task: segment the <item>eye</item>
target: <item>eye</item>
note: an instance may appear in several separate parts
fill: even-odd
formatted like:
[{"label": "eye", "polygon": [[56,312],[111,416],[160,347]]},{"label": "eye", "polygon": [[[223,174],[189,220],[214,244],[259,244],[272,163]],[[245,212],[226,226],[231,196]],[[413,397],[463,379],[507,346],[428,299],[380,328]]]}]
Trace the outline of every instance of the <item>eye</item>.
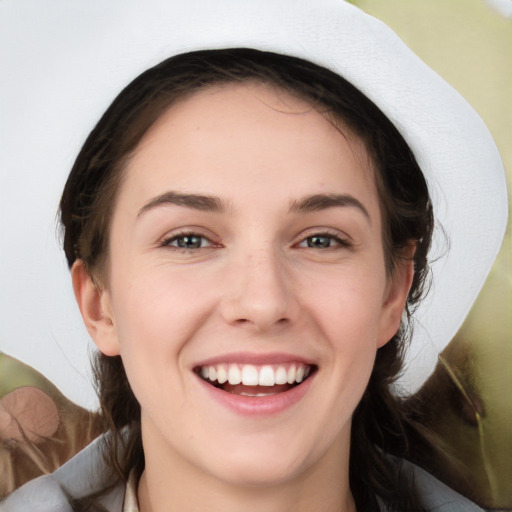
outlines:
[{"label": "eye", "polygon": [[210,240],[203,236],[199,234],[193,233],[180,233],[182,234],[175,235],[162,241],[160,245],[164,247],[170,247],[180,249],[191,250],[198,249],[206,247],[210,247],[214,244]]},{"label": "eye", "polygon": [[336,235],[325,233],[318,233],[320,234],[315,234],[306,238],[298,244],[299,247],[303,247],[321,249],[327,249],[335,247],[348,247],[351,245],[349,241],[340,237]]}]

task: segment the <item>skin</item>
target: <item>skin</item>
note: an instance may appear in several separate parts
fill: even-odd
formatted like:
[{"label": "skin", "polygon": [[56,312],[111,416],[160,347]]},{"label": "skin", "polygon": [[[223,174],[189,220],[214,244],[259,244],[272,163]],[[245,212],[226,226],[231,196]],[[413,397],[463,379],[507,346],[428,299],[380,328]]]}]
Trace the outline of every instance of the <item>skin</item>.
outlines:
[{"label": "skin", "polygon": [[[342,132],[323,115],[303,101],[263,85],[245,84],[206,89],[171,107],[145,137],[127,167],[114,212],[110,235],[108,281],[97,287],[79,260],[73,267],[74,290],[86,325],[98,348],[106,355],[121,355],[134,392],[141,405],[146,467],[138,486],[141,511],[323,511],[356,510],[348,484],[348,469],[351,416],[367,385],[377,350],[396,333],[412,278],[412,263],[400,263],[391,277],[385,269],[379,200],[368,155],[361,142],[343,127]],[[312,361],[318,369],[303,399],[278,414],[247,417],[218,404],[204,390],[193,368],[205,359],[242,352],[250,355],[283,352]],[[225,207],[214,212],[161,201],[161,195],[168,192],[216,196]],[[317,194],[350,196],[349,203],[311,211],[297,207],[305,197]],[[185,232],[204,236],[203,247],[187,250],[178,248],[176,236]],[[308,247],[314,235],[320,235],[330,248]]]}]

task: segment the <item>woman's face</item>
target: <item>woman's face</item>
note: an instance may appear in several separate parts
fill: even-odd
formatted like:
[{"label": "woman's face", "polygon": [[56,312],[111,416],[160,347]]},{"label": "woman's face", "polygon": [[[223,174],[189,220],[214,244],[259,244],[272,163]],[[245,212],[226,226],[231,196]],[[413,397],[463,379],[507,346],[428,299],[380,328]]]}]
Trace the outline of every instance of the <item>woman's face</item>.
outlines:
[{"label": "woman's face", "polygon": [[410,281],[411,268],[397,270],[392,281],[385,270],[379,201],[367,153],[361,143],[345,128],[341,134],[322,114],[289,94],[256,84],[208,88],[173,106],[146,135],[128,164],[115,207],[110,234],[108,282],[98,294],[85,273],[75,266],[74,277],[78,299],[89,329],[100,350],[109,355],[121,354],[131,386],[142,408],[143,439],[147,463],[170,464],[227,481],[254,485],[291,480],[309,471],[346,470],[351,418],[369,380],[376,351],[396,333]]}]

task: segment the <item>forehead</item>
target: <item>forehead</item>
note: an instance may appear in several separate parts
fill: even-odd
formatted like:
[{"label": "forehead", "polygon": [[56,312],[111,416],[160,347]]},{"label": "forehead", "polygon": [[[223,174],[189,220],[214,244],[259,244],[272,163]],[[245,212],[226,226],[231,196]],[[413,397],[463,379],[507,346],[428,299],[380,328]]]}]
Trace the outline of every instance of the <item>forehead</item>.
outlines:
[{"label": "forehead", "polygon": [[[243,83],[208,87],[176,103],[163,113],[140,142],[126,169],[128,180],[146,181],[165,166],[168,177],[172,175],[186,187],[187,178],[194,179],[194,170],[203,173],[204,186],[215,183],[219,185],[228,168],[238,167],[237,177],[245,180],[252,178],[255,183],[272,167],[274,173],[283,177],[283,185],[291,186],[285,171],[290,162],[299,159],[302,167],[310,167],[312,175],[322,166],[333,171],[334,176],[346,166],[357,167],[367,185],[373,186],[374,179],[371,160],[363,143],[350,129],[323,108],[316,108],[306,101],[278,88],[256,83]],[[319,185],[327,177],[318,174]],[[346,160],[342,166],[335,169],[342,159]],[[142,166],[144,173],[137,172]]]}]

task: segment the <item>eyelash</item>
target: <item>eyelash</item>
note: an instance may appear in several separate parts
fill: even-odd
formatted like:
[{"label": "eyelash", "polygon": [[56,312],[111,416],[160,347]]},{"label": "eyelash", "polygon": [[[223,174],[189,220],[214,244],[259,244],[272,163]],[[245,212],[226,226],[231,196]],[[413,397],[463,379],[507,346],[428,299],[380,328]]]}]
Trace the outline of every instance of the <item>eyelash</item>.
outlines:
[{"label": "eyelash", "polygon": [[[185,252],[191,252],[198,249],[211,247],[216,245],[209,238],[201,234],[194,232],[183,232],[171,236],[162,240],[158,245],[161,247],[165,247],[170,248],[173,250]],[[177,242],[178,240],[187,238],[187,237],[200,239],[201,243],[199,247],[181,247],[177,245],[172,245],[173,242]],[[208,245],[204,246],[202,241],[208,241]]]},{"label": "eyelash", "polygon": [[[306,243],[310,240],[315,238],[322,239],[327,239],[330,241],[328,247],[316,246],[317,249],[324,250],[335,249],[336,247],[347,248],[352,248],[352,243],[348,238],[342,237],[338,234],[327,232],[315,232],[301,240],[298,245],[307,248],[316,248],[308,245],[305,247],[300,244]],[[331,241],[336,242],[333,246]]]},{"label": "eyelash", "polygon": [[[207,236],[194,232],[183,232],[164,239],[159,243],[159,247],[165,247],[170,248],[173,250],[189,253],[199,249],[203,249],[216,246]],[[326,232],[315,232],[301,240],[296,246],[306,248],[325,250],[331,249],[331,250],[337,247],[348,248],[352,247],[352,244],[348,238],[341,237],[337,234]],[[200,239],[201,241],[199,247],[181,247],[178,245],[172,245],[175,241],[179,244],[178,240],[187,238],[187,237]],[[329,245],[325,246],[318,245],[316,246],[310,245],[308,241],[316,238],[319,239],[329,239]],[[208,241],[208,245],[203,245],[203,241]],[[301,245],[305,243],[309,245],[305,246]],[[335,245],[331,244],[334,240]]]}]

